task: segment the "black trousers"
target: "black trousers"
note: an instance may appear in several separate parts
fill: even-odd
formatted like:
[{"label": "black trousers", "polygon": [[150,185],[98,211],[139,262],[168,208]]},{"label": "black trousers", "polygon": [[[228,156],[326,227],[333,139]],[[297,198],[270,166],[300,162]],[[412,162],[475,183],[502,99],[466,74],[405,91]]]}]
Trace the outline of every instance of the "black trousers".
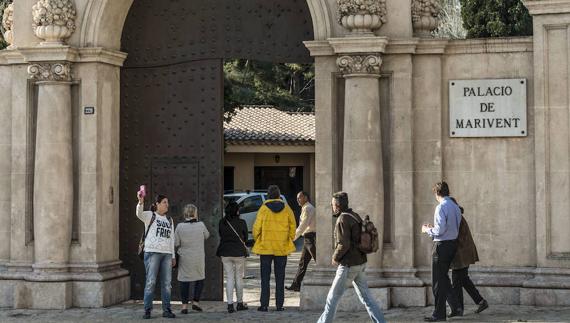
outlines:
[{"label": "black trousers", "polygon": [[262,307],[269,307],[270,291],[271,263],[274,263],[275,276],[276,292],[275,290],[276,307],[279,308],[283,307],[284,301],[284,289],[285,271],[287,260],[287,256],[260,255],[261,269],[261,291],[260,302]]},{"label": "black trousers", "polygon": [[479,292],[471,280],[469,276],[468,271],[469,267],[460,269],[452,270],[452,287],[453,291],[450,295],[454,294],[457,298],[457,307],[453,307],[452,303],[450,303],[450,307],[455,311],[461,311],[464,307],[463,290],[464,288],[476,304],[479,304],[483,299]]},{"label": "black trousers", "polygon": [[200,302],[201,293],[203,289],[204,284],[204,280],[200,280],[198,281],[189,281],[185,282],[181,281],[180,284],[180,291],[182,304],[188,304],[191,297],[194,302]]},{"label": "black trousers", "polygon": [[441,319],[446,318],[446,301],[449,301],[453,306],[457,306],[457,297],[452,291],[452,286],[448,274],[449,269],[456,252],[457,245],[455,240],[449,240],[447,241],[438,241],[434,242],[432,254],[432,285],[435,302],[435,309],[432,315],[436,318]]},{"label": "black trousers", "polygon": [[316,261],[316,233],[311,232],[304,235],[304,243],[301,255],[297,272],[295,277],[291,285],[291,288],[296,289],[300,288],[303,280],[306,273],[307,268],[312,258]]}]

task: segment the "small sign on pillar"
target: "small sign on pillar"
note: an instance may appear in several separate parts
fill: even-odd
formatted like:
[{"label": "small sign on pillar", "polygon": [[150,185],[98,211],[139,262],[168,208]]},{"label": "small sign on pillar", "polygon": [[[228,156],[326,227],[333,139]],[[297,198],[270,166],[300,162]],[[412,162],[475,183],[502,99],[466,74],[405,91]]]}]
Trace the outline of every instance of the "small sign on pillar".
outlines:
[{"label": "small sign on pillar", "polygon": [[450,137],[524,137],[528,135],[527,128],[527,79],[483,79],[481,80],[449,80],[449,101]]},{"label": "small sign on pillar", "polygon": [[95,107],[84,107],[84,115],[94,115],[95,113]]}]

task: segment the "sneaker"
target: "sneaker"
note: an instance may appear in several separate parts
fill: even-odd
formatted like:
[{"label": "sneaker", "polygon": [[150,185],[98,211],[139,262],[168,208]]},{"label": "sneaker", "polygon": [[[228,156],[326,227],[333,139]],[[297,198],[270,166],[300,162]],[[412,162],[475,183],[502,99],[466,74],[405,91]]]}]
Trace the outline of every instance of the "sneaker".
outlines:
[{"label": "sneaker", "polygon": [[229,304],[228,303],[227,308],[228,313],[233,313],[235,312],[233,304]]},{"label": "sneaker", "polygon": [[181,312],[181,314],[188,314],[188,309],[182,309]]},{"label": "sneaker", "polygon": [[173,314],[171,310],[167,310],[163,312],[162,317],[167,318],[174,318],[176,317],[174,313]]},{"label": "sneaker", "polygon": [[475,313],[480,313],[485,310],[489,307],[488,303],[484,298],[479,304],[478,308],[475,311]]},{"label": "sneaker", "polygon": [[257,311],[263,312],[267,312],[268,310],[269,309],[265,306],[261,306],[257,308]]},{"label": "sneaker", "polygon": [[238,303],[237,304],[236,310],[239,311],[248,310],[248,306],[242,302]]},{"label": "sneaker", "polygon": [[286,309],[283,307],[278,307],[277,306],[276,311],[283,311]]},{"label": "sneaker", "polygon": [[143,319],[150,319],[151,317],[151,311],[149,310],[145,310],[145,314],[143,315]]},{"label": "sneaker", "polygon": [[199,311],[197,312],[201,312],[203,311],[201,307],[197,305],[193,304],[192,305],[192,310]]},{"label": "sneaker", "polygon": [[459,317],[463,316],[463,311],[462,309],[458,309],[460,310],[451,311],[448,315],[449,318],[454,317]]}]

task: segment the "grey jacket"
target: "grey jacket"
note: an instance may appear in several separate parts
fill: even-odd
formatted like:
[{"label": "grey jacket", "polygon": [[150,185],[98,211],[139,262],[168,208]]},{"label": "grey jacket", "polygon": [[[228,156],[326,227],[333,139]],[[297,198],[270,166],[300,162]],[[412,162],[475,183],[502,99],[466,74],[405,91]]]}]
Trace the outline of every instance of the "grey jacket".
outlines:
[{"label": "grey jacket", "polygon": [[193,221],[191,222],[187,222],[179,223],[175,232],[175,247],[179,256],[178,272],[177,281],[197,281],[205,278],[205,256],[204,241],[209,238],[210,235],[204,223],[199,221]]}]

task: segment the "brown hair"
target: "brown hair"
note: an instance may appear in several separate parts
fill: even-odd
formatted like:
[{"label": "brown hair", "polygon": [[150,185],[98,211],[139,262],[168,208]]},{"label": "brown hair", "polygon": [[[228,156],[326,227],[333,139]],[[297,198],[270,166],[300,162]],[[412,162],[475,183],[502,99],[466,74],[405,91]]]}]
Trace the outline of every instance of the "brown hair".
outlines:
[{"label": "brown hair", "polygon": [[433,193],[441,197],[445,197],[450,195],[450,193],[448,185],[445,181],[442,181],[435,184],[432,189]]}]

